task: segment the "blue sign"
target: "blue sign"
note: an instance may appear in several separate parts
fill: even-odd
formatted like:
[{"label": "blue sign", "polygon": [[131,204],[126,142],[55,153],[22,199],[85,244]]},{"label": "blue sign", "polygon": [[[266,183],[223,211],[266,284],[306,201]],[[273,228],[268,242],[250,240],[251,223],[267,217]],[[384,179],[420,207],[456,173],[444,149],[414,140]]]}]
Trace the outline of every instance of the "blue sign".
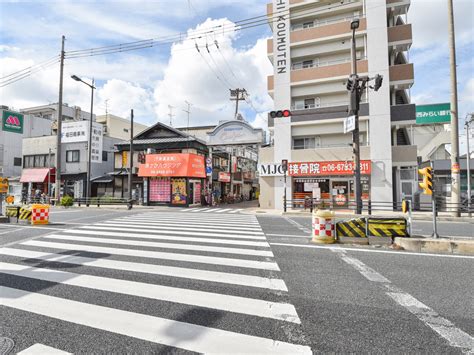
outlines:
[{"label": "blue sign", "polygon": [[207,166],[206,169],[206,174],[208,175],[212,174],[212,172],[213,170],[211,166]]}]

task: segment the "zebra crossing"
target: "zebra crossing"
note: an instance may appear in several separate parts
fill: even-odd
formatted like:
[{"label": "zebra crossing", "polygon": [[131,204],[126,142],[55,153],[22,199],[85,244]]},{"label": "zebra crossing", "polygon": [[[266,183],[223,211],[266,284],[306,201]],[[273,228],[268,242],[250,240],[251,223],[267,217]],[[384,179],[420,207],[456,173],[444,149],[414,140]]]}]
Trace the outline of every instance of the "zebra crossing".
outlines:
[{"label": "zebra crossing", "polygon": [[189,208],[184,208],[180,209],[181,212],[196,213],[223,213],[236,214],[240,214],[245,209],[241,208],[230,208],[210,207],[193,207]]},{"label": "zebra crossing", "polygon": [[[310,354],[312,349],[307,346],[296,309],[289,301],[287,286],[281,277],[281,272],[259,223],[254,215],[195,213],[184,214],[177,212],[150,212],[122,217],[52,233],[45,236],[0,249],[0,307],[7,323],[2,326],[19,335],[17,352],[34,346],[50,346],[58,350],[72,353],[83,352],[122,353],[124,348],[116,348],[124,337],[133,349],[128,348],[127,352],[143,353],[148,345],[153,344],[153,352],[188,351],[201,353]],[[63,340],[45,330],[40,339],[29,338],[25,322],[34,329],[42,329],[47,322],[59,322]],[[96,331],[101,333],[100,341],[90,344],[96,338]],[[82,348],[84,342],[89,343],[88,351]],[[81,336],[76,339],[73,335],[80,331]]]}]

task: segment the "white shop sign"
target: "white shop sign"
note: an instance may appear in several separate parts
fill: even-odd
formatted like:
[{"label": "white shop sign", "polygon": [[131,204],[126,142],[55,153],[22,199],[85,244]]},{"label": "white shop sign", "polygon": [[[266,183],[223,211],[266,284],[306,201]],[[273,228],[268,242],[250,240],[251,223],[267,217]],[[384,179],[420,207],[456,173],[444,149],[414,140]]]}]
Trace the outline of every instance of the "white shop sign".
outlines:
[{"label": "white shop sign", "polygon": [[[72,122],[66,122],[62,123],[61,134],[61,139],[62,143],[68,143],[87,142],[89,137],[89,121],[76,121]],[[102,163],[103,138],[103,125],[98,123],[93,122],[92,128],[91,157],[91,162],[96,163]]]},{"label": "white shop sign", "polygon": [[258,167],[259,176],[283,176],[284,174],[281,163],[260,163],[259,162]]}]

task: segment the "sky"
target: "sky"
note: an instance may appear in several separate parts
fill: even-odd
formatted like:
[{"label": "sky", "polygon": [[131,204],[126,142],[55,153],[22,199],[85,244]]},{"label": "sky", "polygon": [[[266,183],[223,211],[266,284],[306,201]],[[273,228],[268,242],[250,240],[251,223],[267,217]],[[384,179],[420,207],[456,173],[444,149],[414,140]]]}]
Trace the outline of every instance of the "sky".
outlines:
[{"label": "sky", "polygon": [[[166,43],[144,49],[94,56],[66,59],[64,70],[64,102],[90,111],[90,88],[69,78],[73,74],[90,83],[94,77],[96,87],[94,112],[100,114],[109,113],[128,118],[133,107],[136,121],[149,125],[158,121],[168,124],[171,105],[173,127],[183,127],[187,125],[186,101],[190,103],[190,126],[213,124],[233,117],[236,103],[230,100],[229,88],[245,88],[250,96],[247,102],[239,102],[239,110],[247,120],[256,126],[266,128],[266,115],[273,107],[273,102],[266,92],[266,77],[272,74],[272,68],[266,54],[266,39],[272,35],[268,24],[243,29],[237,25],[240,20],[265,15],[267,0],[113,0],[86,0],[10,1],[0,0],[0,74],[2,78],[9,74],[59,55],[62,35],[66,36],[65,51],[69,52],[156,38]],[[449,70],[449,54],[447,42],[447,0],[412,0],[408,18],[413,28],[413,44],[408,57],[415,67],[415,84],[411,90],[412,102],[419,104],[445,102],[450,101]],[[456,28],[459,105],[459,116],[462,120],[468,112],[474,112],[474,21],[473,0],[454,0]],[[0,104],[17,109],[58,102],[59,63],[55,63],[22,80],[0,88]]]}]

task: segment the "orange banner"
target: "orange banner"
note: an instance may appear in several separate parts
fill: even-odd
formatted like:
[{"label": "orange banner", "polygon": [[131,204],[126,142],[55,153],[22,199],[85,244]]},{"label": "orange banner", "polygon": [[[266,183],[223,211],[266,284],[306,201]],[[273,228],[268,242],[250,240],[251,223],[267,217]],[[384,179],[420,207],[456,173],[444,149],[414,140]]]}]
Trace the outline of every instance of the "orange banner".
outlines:
[{"label": "orange banner", "polygon": [[143,177],[191,177],[206,178],[204,157],[195,154],[181,153],[177,153],[175,154],[147,154],[145,157],[145,164],[139,164],[138,176]]}]

